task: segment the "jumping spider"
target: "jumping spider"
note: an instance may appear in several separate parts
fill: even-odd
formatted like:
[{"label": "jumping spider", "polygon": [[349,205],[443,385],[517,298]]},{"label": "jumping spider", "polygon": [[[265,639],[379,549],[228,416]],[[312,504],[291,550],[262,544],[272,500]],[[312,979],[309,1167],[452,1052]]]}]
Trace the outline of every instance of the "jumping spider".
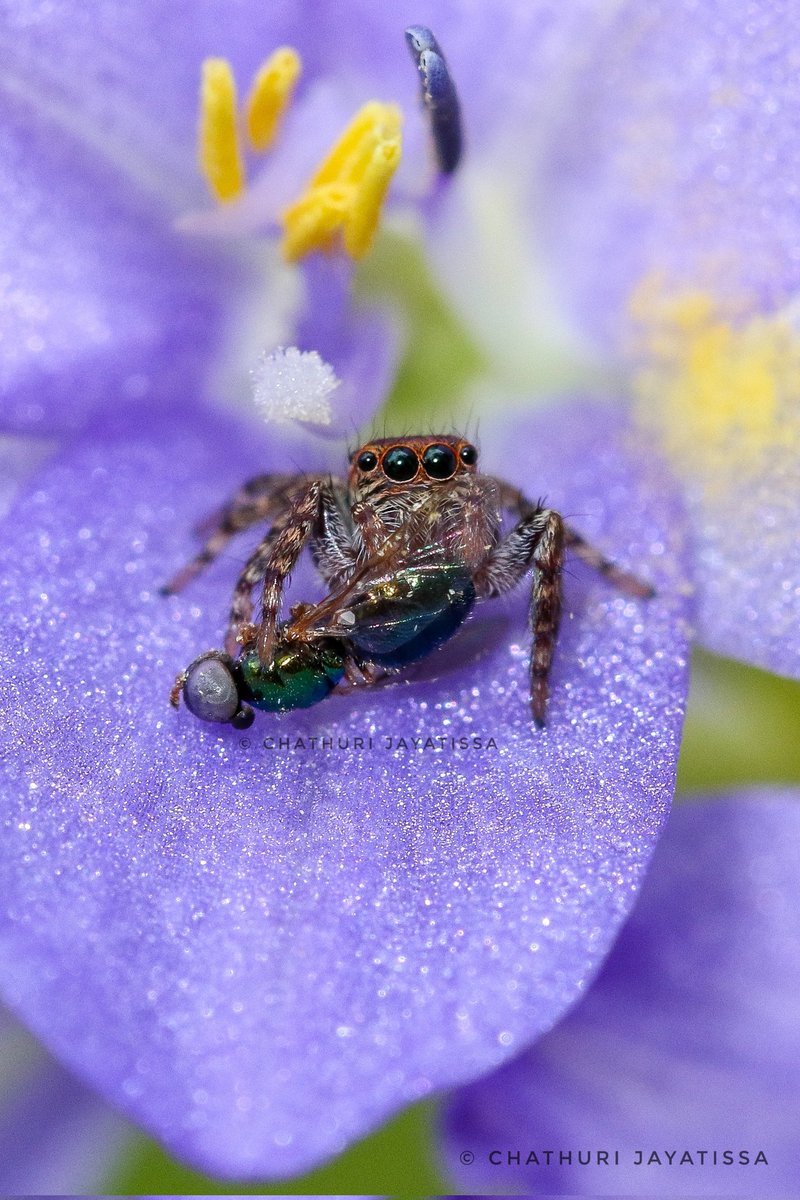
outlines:
[{"label": "jumping spider", "polygon": [[[162,591],[177,593],[220,553],[234,535],[261,521],[272,524],[245,566],[234,589],[224,653],[213,650],[199,657],[178,677],[170,699],[177,706],[180,695],[198,718],[246,726],[253,721],[251,705],[272,711],[306,707],[322,699],[341,682],[366,685],[429,654],[455,633],[476,602],[505,594],[532,574],[529,616],[532,639],[530,668],[532,717],[538,726],[544,725],[550,673],[561,611],[561,571],[567,546],[624,593],[641,598],[653,596],[653,588],[613,564],[563,521],[558,512],[529,500],[512,485],[477,471],[478,450],[460,435],[373,439],[352,454],[347,480],[309,474],[268,474],[251,479],[205,526],[210,535],[203,549]],[[283,592],[289,576],[306,545],[330,592],[319,604],[295,604],[288,621],[278,623]],[[260,619],[254,624],[252,591],[261,586]],[[501,525],[506,514],[516,522],[504,536]]]}]

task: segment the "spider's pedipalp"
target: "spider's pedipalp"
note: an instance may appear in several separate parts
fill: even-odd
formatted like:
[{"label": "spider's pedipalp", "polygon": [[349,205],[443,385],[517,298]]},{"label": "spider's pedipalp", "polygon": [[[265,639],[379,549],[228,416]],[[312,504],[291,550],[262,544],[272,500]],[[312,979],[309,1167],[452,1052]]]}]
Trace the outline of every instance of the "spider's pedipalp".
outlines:
[{"label": "spider's pedipalp", "polygon": [[348,505],[346,487],[340,480],[332,480],[322,489],[319,521],[310,541],[310,551],[316,567],[327,585],[333,586],[349,576],[355,568],[360,550],[360,543]]}]

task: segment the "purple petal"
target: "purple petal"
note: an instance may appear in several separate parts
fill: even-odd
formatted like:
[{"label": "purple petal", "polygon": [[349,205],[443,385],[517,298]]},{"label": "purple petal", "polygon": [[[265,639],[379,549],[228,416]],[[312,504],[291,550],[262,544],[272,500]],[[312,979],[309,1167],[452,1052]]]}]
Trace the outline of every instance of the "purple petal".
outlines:
[{"label": "purple petal", "polygon": [[34,439],[0,436],[0,516],[5,516],[25,480],[30,477],[46,457],[54,448],[52,444]]},{"label": "purple petal", "polygon": [[[680,559],[682,521],[666,478],[605,409],[577,407],[509,428],[493,462],[580,517],[585,532],[655,583],[659,596],[648,603],[627,600],[574,564],[566,576],[566,618],[557,653],[548,729],[534,732],[527,705],[525,595],[492,605],[411,679],[278,718],[261,717],[245,738],[228,727],[218,733],[165,702],[174,673],[219,637],[240,552],[230,554],[184,597],[164,602],[155,591],[189,553],[192,523],[281,448],[260,454],[251,432],[211,417],[156,415],[136,430],[120,419],[101,441],[84,440],[43,473],[6,523],[2,709],[4,830],[0,846],[0,982],[9,1003],[64,1061],[163,1140],[172,1151],[215,1173],[240,1175],[294,1172],[338,1150],[402,1105],[434,1089],[484,1073],[551,1025],[586,984],[630,906],[671,797],[686,680],[686,603]],[[443,748],[384,748],[386,737],[445,739]],[[264,749],[265,738],[305,738],[307,749]]]},{"label": "purple petal", "polygon": [[645,276],[657,271],[677,287],[707,287],[719,296],[741,298],[768,309],[783,304],[800,287],[800,227],[798,209],[800,166],[800,87],[795,58],[800,30],[797,8],[787,0],[756,7],[740,3],[640,0],[618,6],[601,35],[585,46],[585,67],[574,83],[562,123],[551,132],[541,241],[563,298],[580,311],[588,327],[619,340],[631,292]]},{"label": "purple petal", "polygon": [[[592,42],[562,121],[553,131],[535,211],[542,214],[540,242],[559,302],[619,354],[630,343],[634,308],[648,340],[657,303],[702,295],[719,307],[714,319],[734,330],[733,350],[720,356],[716,376],[708,365],[714,332],[702,342],[685,339],[673,362],[638,361],[634,389],[666,445],[685,488],[697,557],[698,633],[708,647],[792,676],[800,674],[800,588],[797,576],[797,489],[800,436],[796,402],[800,345],[791,305],[800,284],[800,222],[798,212],[800,161],[800,86],[795,59],[800,27],[797,8],[784,2],[754,7],[737,3],[645,0],[620,6],[602,35]],[[679,373],[695,349],[694,369],[705,361],[705,389]],[[677,387],[669,388],[669,371],[678,369]],[[654,369],[656,386],[648,389],[645,376]],[[656,325],[655,342],[665,333]]]},{"label": "purple petal", "polygon": [[728,490],[717,495],[710,504],[698,490],[691,489],[687,506],[695,532],[698,638],[709,649],[790,677],[800,677],[800,577],[798,573],[798,464],[794,455],[779,451],[754,479],[741,474],[736,488],[732,470],[726,473]]},{"label": "purple petal", "polygon": [[[138,165],[148,180],[160,180],[159,191],[183,205],[202,194],[202,184],[196,172],[196,121],[201,60],[210,55],[232,57],[242,91],[248,87],[256,69],[278,44],[296,42],[304,27],[314,28],[307,15],[287,0],[258,5],[249,0],[231,0],[222,7],[214,0],[176,0],[171,4],[102,1],[89,9],[75,0],[23,0],[8,11],[0,38],[9,92],[22,97],[84,140],[101,137],[117,154],[117,161],[125,175]],[[308,66],[314,72],[318,66],[312,59]]]},{"label": "purple petal", "polygon": [[0,1014],[0,1052],[3,1064],[3,1092],[0,1098],[0,1187],[4,1196],[12,1195],[83,1194],[101,1186],[107,1173],[131,1132],[127,1124],[58,1065],[44,1055],[16,1025]]},{"label": "purple petal", "polygon": [[405,46],[403,28],[424,18],[439,38],[463,99],[468,129],[479,142],[501,128],[510,106],[544,92],[541,64],[555,65],[573,36],[579,16],[588,20],[592,4],[573,4],[568,13],[554,3],[511,3],[466,7],[457,0],[430,0],[423,13],[413,0],[382,7],[365,0],[319,0],[311,10],[283,0],[256,6],[249,0],[230,0],[223,9],[213,0],[126,4],[105,0],[93,6],[91,14],[75,0],[26,0],[11,12],[0,42],[8,75],[16,83],[24,79],[28,92],[49,97],[57,109],[84,112],[94,128],[109,130],[118,144],[137,146],[157,171],[185,184],[185,163],[193,163],[199,63],[208,55],[228,56],[244,90],[264,58],[278,45],[288,42],[298,47],[305,65],[299,93],[323,76],[340,77],[360,91],[360,99],[398,100],[410,119],[420,110],[418,78]]},{"label": "purple petal", "polygon": [[352,272],[349,263],[317,257],[305,264],[306,309],[298,325],[296,343],[301,350],[315,350],[332,365],[341,383],[332,399],[335,414],[332,426],[319,432],[352,439],[359,429],[372,420],[389,392],[396,371],[401,339],[389,314],[373,309],[354,309],[351,297]]},{"label": "purple petal", "polygon": [[36,108],[8,99],[5,103],[0,186],[4,216],[0,245],[4,300],[0,378],[0,422],[5,428],[48,433],[78,427],[97,406],[108,403],[111,396],[133,402],[152,387],[152,372],[169,373],[189,392],[199,390],[198,376],[218,343],[220,303],[244,291],[246,276],[242,268],[207,243],[200,247],[172,231],[162,210],[98,151],[85,145]]},{"label": "purple petal", "polygon": [[[685,804],[673,813],[632,916],[585,999],[525,1056],[454,1097],[445,1119],[446,1154],[454,1174],[466,1187],[615,1195],[793,1195],[797,1192],[800,1142],[794,1105],[800,1088],[800,1027],[797,996],[800,989],[800,808],[796,792],[770,792]],[[538,1151],[540,1167],[492,1166],[487,1155],[498,1149],[503,1163],[506,1150]],[[611,1150],[611,1165],[577,1165],[577,1151]],[[572,1165],[559,1165],[558,1151],[572,1150]],[[464,1149],[476,1155],[472,1166],[458,1165]],[[651,1150],[660,1154],[661,1164],[646,1165]],[[544,1165],[544,1149],[555,1151],[549,1168]],[[645,1163],[635,1166],[636,1151],[644,1151]],[[759,1150],[768,1164],[754,1164]],[[669,1166],[665,1152],[678,1151]],[[684,1150],[693,1157],[678,1165]]]},{"label": "purple petal", "polygon": [[[111,397],[138,400],[154,386],[153,374],[169,372],[186,395],[207,396],[210,366],[244,325],[243,300],[260,311],[269,282],[260,250],[237,241],[191,238],[172,230],[173,218],[204,197],[195,163],[196,111],[200,61],[208,53],[224,53],[234,31],[233,50],[247,46],[252,69],[269,49],[306,26],[295,11],[291,22],[273,5],[253,22],[252,5],[222,16],[216,7],[156,6],[100,6],[89,19],[81,7],[62,3],[44,6],[32,4],[15,13],[5,61],[10,82],[4,105],[0,186],[6,218],[0,244],[0,260],[7,287],[3,335],[5,349],[0,377],[0,423],[13,430],[52,432],[75,428]],[[385,376],[388,362],[384,321],[363,330],[374,351],[366,363],[356,362],[359,373],[373,367],[376,380]],[[374,389],[360,390],[347,420],[348,430],[373,412]],[[339,320],[341,336],[353,339],[349,313],[326,313],[324,335]],[[347,352],[357,359],[363,348],[360,342]],[[278,305],[273,288],[267,299],[272,310]],[[400,33],[397,53],[407,67]],[[312,342],[311,316],[304,323]],[[252,71],[243,67],[243,86]]]}]

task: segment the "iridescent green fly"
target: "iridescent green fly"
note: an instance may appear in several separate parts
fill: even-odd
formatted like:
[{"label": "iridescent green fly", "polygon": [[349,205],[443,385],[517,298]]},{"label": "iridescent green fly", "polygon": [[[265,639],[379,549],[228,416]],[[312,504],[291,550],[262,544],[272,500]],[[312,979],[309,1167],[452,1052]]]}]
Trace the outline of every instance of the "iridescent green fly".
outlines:
[{"label": "iridescent green fly", "polygon": [[177,681],[172,697],[175,704],[182,691],[185,705],[201,719],[234,723],[240,729],[253,723],[252,707],[274,712],[310,707],[328,696],[344,680],[351,684],[374,682],[386,674],[424,658],[455,633],[475,603],[475,592],[467,572],[452,564],[430,561],[403,568],[314,606],[295,605],[293,621],[280,625],[271,662],[264,667],[255,648],[246,649],[236,659],[221,651],[210,651],[196,659]]},{"label": "iridescent green fly", "polygon": [[[366,686],[429,655],[455,634],[477,602],[507,593],[531,573],[531,708],[535,724],[543,726],[561,606],[561,571],[567,546],[624,592],[639,598],[652,596],[652,587],[618,568],[565,524],[558,512],[531,501],[510,484],[477,471],[477,448],[463,437],[440,435],[370,441],[351,456],[348,480],[315,475],[264,475],[248,482],[216,516],[213,531],[202,551],[162,590],[176,593],[218,555],[233,536],[262,520],[272,523],[246,564],[234,589],[225,649],[200,655],[177,679],[170,698],[177,707],[182,693],[187,707],[200,719],[245,727],[253,721],[253,707],[278,712],[313,706],[341,685]],[[295,604],[288,621],[279,622],[284,586],[302,551],[307,547],[330,593],[319,604]],[[261,585],[260,616],[255,623],[252,591]],[[504,516],[513,522],[504,534]]]}]

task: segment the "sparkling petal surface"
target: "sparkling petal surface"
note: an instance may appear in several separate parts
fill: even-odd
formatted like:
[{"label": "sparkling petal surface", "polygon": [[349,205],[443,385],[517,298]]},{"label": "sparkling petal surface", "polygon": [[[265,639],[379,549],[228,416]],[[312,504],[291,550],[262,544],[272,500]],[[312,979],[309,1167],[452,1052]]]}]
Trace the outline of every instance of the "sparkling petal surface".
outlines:
[{"label": "sparkling petal surface", "polygon": [[708,287],[714,294],[754,301],[766,309],[782,306],[800,285],[800,222],[798,218],[798,177],[800,173],[800,88],[796,60],[800,29],[800,13],[790,0],[755,6],[744,1],[696,3],[686,0],[667,5],[652,0],[618,4],[604,31],[588,48],[585,68],[574,84],[569,106],[552,132],[541,240],[567,303],[577,307],[590,328],[619,340],[631,292],[646,275],[658,270],[672,284]]},{"label": "sparkling petal surface", "polygon": [[86,440],[47,468],[4,525],[2,704],[3,837],[0,841],[0,982],[9,1004],[62,1059],[185,1158],[214,1173],[240,1175],[294,1172],[338,1150],[405,1102],[496,1066],[555,1020],[588,981],[630,906],[670,802],[686,681],[686,600],[681,560],[682,522],[666,477],[603,409],[578,407],[485,440],[499,470],[547,494],[607,550],[653,579],[659,595],[650,602],[628,601],[573,563],[566,577],[566,616],[557,654],[548,729],[536,734],[527,712],[525,596],[491,605],[409,679],[282,718],[261,717],[247,735],[203,726],[165,701],[173,676],[200,651],[219,642],[233,577],[245,551],[234,550],[184,597],[164,601],[155,590],[190,552],[193,523],[281,449],[257,447],[251,432],[213,418],[166,416],[131,429],[120,416],[102,440]]},{"label": "sparkling petal surface", "polygon": [[[800,1056],[800,897],[800,809],[796,792],[748,794],[681,805],[674,810],[632,916],[585,999],[525,1056],[454,1097],[445,1120],[445,1142],[452,1171],[464,1187],[589,1195],[795,1195],[798,1187],[798,1136],[796,1110]],[[572,1164],[522,1168],[490,1167],[487,1156],[492,1149],[540,1150],[548,1148],[574,1151]],[[620,1166],[577,1165],[577,1149],[620,1149]],[[475,1154],[474,1166],[459,1166],[459,1155],[466,1147]],[[652,1150],[661,1154],[661,1164],[645,1165]],[[685,1149],[693,1156],[693,1164],[677,1165]],[[759,1149],[766,1153],[767,1165],[753,1165]],[[722,1162],[724,1150],[735,1152],[734,1165]],[[635,1151],[644,1150],[645,1164],[634,1166]],[[739,1163],[739,1150],[749,1153],[749,1165]],[[678,1150],[672,1167],[664,1152]]]}]

